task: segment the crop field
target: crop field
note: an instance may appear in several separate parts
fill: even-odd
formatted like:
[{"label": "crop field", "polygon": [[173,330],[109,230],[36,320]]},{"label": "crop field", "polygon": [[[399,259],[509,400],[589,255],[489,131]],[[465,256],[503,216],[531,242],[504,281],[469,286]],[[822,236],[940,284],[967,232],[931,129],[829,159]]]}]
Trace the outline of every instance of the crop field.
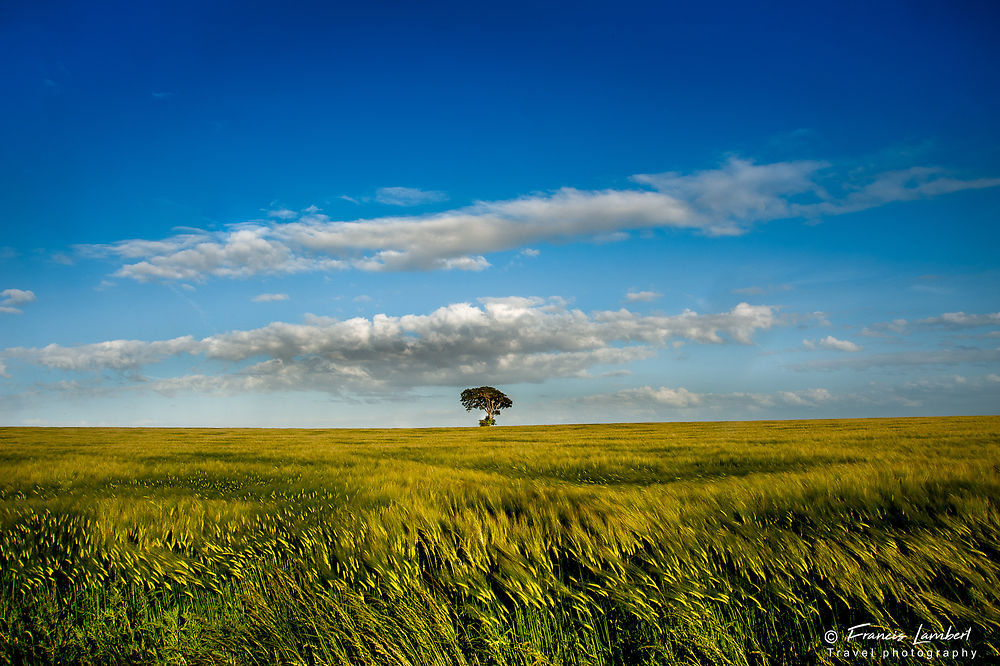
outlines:
[{"label": "crop field", "polygon": [[[0,664],[722,664],[997,663],[1000,639],[1000,416],[952,418],[598,425],[401,430],[83,429],[0,428]],[[943,634],[913,641],[917,631]]]}]

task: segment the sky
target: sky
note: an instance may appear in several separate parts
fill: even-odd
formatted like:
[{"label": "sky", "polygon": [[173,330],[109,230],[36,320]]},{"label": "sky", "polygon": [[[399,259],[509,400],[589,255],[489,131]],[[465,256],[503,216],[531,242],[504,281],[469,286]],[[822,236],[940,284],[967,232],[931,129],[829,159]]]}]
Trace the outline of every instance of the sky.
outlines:
[{"label": "sky", "polygon": [[570,3],[14,2],[0,9],[0,425],[367,427],[476,426],[457,398],[464,387],[496,385],[515,402],[497,421],[503,424],[819,418],[996,414],[1000,405],[1000,101],[998,9],[990,3],[870,2],[576,2]]}]

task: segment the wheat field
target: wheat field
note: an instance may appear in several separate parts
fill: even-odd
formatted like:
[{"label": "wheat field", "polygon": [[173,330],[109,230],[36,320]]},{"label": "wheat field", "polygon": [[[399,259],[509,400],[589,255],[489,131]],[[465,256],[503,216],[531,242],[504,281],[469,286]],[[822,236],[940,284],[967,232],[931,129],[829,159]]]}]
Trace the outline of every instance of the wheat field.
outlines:
[{"label": "wheat field", "polygon": [[932,658],[902,654],[889,663],[969,663],[957,650],[976,650],[978,664],[997,660],[1000,643],[1000,417],[584,425],[404,430],[88,429],[0,428],[0,664],[598,664],[780,664],[888,663],[883,655],[845,656],[843,649],[890,647],[884,640],[845,640],[853,626],[867,623],[886,632],[969,630],[967,636],[929,641],[920,648],[941,651]]}]

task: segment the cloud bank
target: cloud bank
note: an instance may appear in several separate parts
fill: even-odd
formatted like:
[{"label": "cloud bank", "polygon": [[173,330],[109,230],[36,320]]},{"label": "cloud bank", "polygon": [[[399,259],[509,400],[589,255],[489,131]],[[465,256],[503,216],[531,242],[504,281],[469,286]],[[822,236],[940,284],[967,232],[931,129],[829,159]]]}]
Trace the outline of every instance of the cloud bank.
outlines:
[{"label": "cloud bank", "polygon": [[888,407],[895,411],[929,407],[937,413],[975,413],[985,405],[994,404],[1000,395],[1000,376],[993,374],[968,376],[957,375],[925,377],[897,385],[871,383],[853,390],[838,392],[823,388],[811,388],[788,391],[756,392],[695,392],[683,387],[647,386],[623,389],[615,392],[585,396],[570,402],[585,405],[592,415],[613,414],[665,419],[682,417],[715,418],[723,417],[756,418],[761,412],[779,415],[783,418],[821,415],[833,417],[867,411],[878,412]]},{"label": "cloud bank", "polygon": [[[272,213],[269,219],[237,224],[219,232],[193,231],[158,240],[132,239],[109,244],[77,247],[82,254],[121,261],[115,276],[140,281],[199,281],[208,278],[241,278],[254,275],[354,269],[368,271],[483,270],[491,266],[485,255],[547,242],[621,238],[632,230],[671,229],[688,230],[711,236],[743,235],[763,221],[791,218],[817,218],[854,212],[881,205],[1000,185],[998,178],[957,179],[936,168],[922,167],[876,174],[863,183],[835,173],[830,164],[817,161],[797,161],[762,164],[734,157],[718,168],[685,175],[674,173],[633,175],[636,188],[593,190],[567,188],[500,201],[486,201],[430,215],[391,216],[349,221],[336,221],[312,207],[298,213],[285,209]],[[443,193],[399,187],[378,189],[376,200],[390,205],[405,206],[443,200]]]},{"label": "cloud bank", "polygon": [[760,408],[780,406],[815,407],[835,401],[834,395],[825,388],[815,388],[797,391],[780,391],[772,393],[735,392],[731,393],[696,393],[682,387],[678,388],[643,386],[642,387],[623,389],[614,393],[586,396],[580,400],[586,404],[599,405],[607,407],[629,407],[638,409],[735,408],[741,407]]},{"label": "cloud bank", "polygon": [[1000,312],[979,314],[970,314],[961,311],[945,313],[937,316],[909,321],[900,317],[888,322],[881,322],[870,325],[862,330],[861,334],[871,337],[888,337],[892,335],[903,335],[924,330],[942,330],[957,331],[968,330],[990,326],[1000,326]]},{"label": "cloud bank", "polygon": [[727,312],[703,315],[689,310],[676,315],[647,316],[624,310],[584,313],[555,298],[481,298],[478,304],[456,303],[423,315],[414,314],[342,320],[311,316],[302,324],[276,322],[258,329],[235,331],[200,339],[188,336],[158,341],[116,340],[76,346],[49,345],[41,348],[8,348],[0,356],[54,369],[74,372],[141,371],[172,357],[201,357],[205,363],[222,365],[222,370],[162,378],[142,377],[145,386],[158,392],[319,390],[332,393],[351,392],[388,393],[419,386],[453,385],[488,381],[498,383],[542,382],[552,378],[588,376],[595,366],[619,365],[651,356],[671,339],[710,344],[751,344],[754,333],[781,325],[774,306],[740,304]]}]

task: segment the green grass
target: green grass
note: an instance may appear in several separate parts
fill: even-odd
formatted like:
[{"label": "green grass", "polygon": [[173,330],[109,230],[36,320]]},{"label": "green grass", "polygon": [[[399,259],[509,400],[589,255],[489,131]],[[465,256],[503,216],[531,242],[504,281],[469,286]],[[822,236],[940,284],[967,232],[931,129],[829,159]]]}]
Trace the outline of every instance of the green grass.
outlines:
[{"label": "green grass", "polygon": [[[1000,633],[1000,417],[727,423],[635,424],[404,430],[0,429],[0,664],[815,664],[886,662],[831,656],[822,635],[865,622],[897,632],[972,628],[970,641],[935,642],[933,649],[977,649],[980,664],[997,659]],[[898,647],[882,642],[840,642],[837,647]]]}]

